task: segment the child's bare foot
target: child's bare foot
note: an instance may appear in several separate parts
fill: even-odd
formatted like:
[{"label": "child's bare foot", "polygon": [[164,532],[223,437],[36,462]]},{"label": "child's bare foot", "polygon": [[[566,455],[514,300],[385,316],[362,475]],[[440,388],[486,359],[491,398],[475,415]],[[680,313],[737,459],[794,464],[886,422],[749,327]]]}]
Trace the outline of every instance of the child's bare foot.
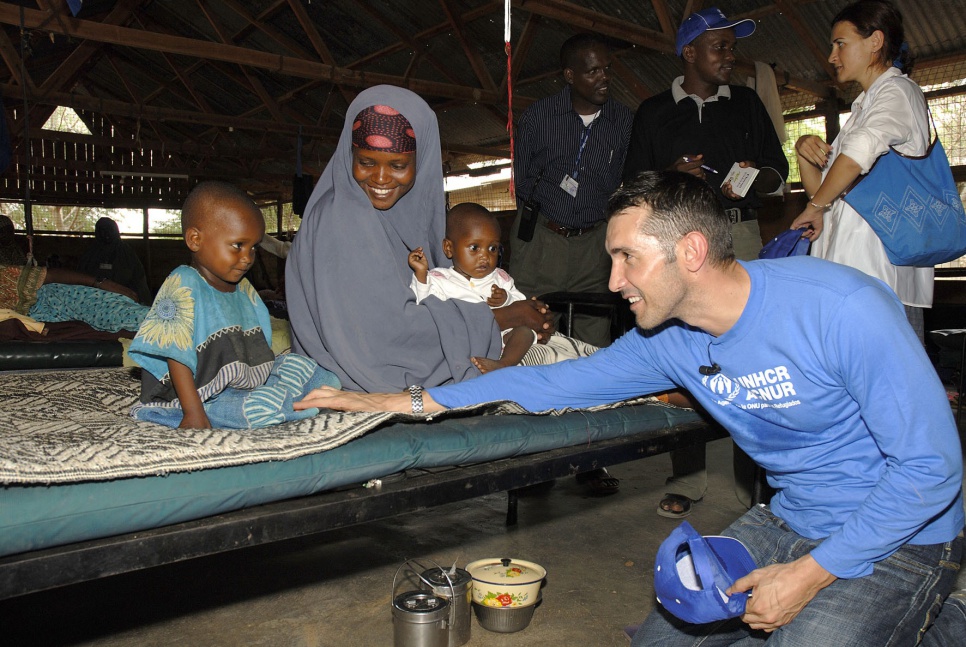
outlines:
[{"label": "child's bare foot", "polygon": [[471,359],[474,365],[479,369],[481,373],[485,373],[497,370],[508,366],[500,360],[494,360],[483,357],[472,357]]}]

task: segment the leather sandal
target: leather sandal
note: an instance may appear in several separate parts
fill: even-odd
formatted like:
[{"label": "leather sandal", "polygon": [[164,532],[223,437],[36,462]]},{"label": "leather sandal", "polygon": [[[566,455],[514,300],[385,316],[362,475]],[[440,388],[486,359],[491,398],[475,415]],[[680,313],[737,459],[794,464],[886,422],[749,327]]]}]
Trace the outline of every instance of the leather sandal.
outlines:
[{"label": "leather sandal", "polygon": [[[657,514],[663,517],[677,519],[686,517],[691,514],[693,504],[698,502],[702,499],[692,499],[686,496],[672,493],[666,493],[664,497],[660,502],[657,508]],[[679,510],[671,509],[676,506],[682,508]]]},{"label": "leather sandal", "polygon": [[619,491],[620,483],[619,479],[610,475],[604,467],[586,472],[576,474],[576,479],[577,483],[587,486],[593,496],[601,496],[613,494]]}]

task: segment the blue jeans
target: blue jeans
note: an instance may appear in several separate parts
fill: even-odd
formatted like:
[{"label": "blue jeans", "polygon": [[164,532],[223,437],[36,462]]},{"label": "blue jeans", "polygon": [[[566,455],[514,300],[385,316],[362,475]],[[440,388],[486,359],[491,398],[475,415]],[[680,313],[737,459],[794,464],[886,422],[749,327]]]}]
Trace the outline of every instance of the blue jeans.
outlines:
[{"label": "blue jeans", "polygon": [[[911,647],[917,644],[935,617],[954,584],[962,557],[963,534],[946,544],[904,546],[890,557],[877,563],[872,574],[859,578],[837,580],[817,594],[791,623],[770,634],[750,629],[740,618],[703,625],[693,625],[678,620],[658,604],[634,636],[631,647],[717,647],[727,645],[754,646],[768,642],[770,647],[875,647],[892,646]],[[763,504],[751,509],[721,534],[738,538],[747,546],[759,566],[793,561],[807,554],[822,541],[799,536]]]},{"label": "blue jeans", "polygon": [[952,593],[945,601],[939,614],[933,625],[928,628],[920,643],[921,647],[960,647],[966,639],[966,588]]}]

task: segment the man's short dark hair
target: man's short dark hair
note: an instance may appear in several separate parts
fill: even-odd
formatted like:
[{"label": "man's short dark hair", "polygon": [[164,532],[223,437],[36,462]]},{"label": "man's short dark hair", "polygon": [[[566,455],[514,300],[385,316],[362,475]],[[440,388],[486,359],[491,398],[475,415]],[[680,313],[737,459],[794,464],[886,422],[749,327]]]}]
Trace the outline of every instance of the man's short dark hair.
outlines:
[{"label": "man's short dark hair", "polygon": [[261,212],[247,193],[241,189],[229,183],[218,181],[205,181],[200,183],[190,192],[183,205],[181,217],[182,231],[186,231],[191,227],[199,227],[207,213],[207,205],[215,201],[237,201],[261,216]]},{"label": "man's short dark hair", "polygon": [[574,69],[578,62],[577,58],[581,52],[597,46],[609,49],[608,45],[600,36],[590,33],[578,33],[565,41],[561,47],[560,54],[560,61],[561,69]]},{"label": "man's short dark hair", "polygon": [[690,174],[674,171],[644,171],[632,180],[627,182],[611,196],[608,205],[608,217],[612,216],[634,207],[648,207],[651,215],[643,220],[640,231],[644,236],[652,236],[658,240],[668,262],[675,261],[675,246],[682,237],[693,231],[703,234],[709,244],[709,263],[719,267],[735,259],[730,221],[714,192],[706,182]]}]

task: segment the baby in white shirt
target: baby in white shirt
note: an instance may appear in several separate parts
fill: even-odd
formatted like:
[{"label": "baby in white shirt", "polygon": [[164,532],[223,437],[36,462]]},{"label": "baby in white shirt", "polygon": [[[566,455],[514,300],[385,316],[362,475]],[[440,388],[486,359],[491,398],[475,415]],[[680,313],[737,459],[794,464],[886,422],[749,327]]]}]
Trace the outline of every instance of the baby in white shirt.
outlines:
[{"label": "baby in white shirt", "polygon": [[[431,295],[443,300],[458,299],[473,301],[484,301],[492,308],[499,308],[527,298],[514,286],[513,279],[503,270],[497,267],[501,250],[501,232],[499,222],[486,208],[474,203],[461,203],[450,210],[447,215],[446,236],[441,244],[445,256],[453,261],[453,268],[435,268],[430,270],[422,248],[417,248],[409,254],[408,262],[414,273],[411,284],[418,303]],[[472,358],[474,365],[483,373],[519,363],[536,339],[535,333],[524,325],[503,331],[503,350],[499,361],[477,356]]]}]

